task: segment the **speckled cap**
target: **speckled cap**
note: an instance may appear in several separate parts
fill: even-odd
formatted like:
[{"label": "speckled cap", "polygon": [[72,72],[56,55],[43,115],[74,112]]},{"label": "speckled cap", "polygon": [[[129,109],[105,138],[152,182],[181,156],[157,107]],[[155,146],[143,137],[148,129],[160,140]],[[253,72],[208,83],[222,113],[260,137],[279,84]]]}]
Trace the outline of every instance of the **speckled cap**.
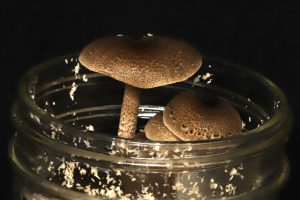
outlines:
[{"label": "speckled cap", "polygon": [[180,141],[180,139],[178,138],[164,125],[163,120],[163,113],[161,112],[159,112],[152,118],[148,121],[145,127],[145,134],[147,139],[154,141]]},{"label": "speckled cap", "polygon": [[220,138],[241,133],[242,127],[242,121],[238,112],[234,107],[225,100],[210,95],[203,92],[195,91],[188,91],[179,94],[172,99],[168,104],[165,109],[163,117],[163,121],[166,127],[173,132],[176,136],[182,140],[187,141],[205,140],[209,139]]},{"label": "speckled cap", "polygon": [[96,72],[104,74],[120,81],[138,88],[152,88],[170,84],[186,80],[194,74],[200,67],[202,63],[202,56],[195,48],[185,42],[171,38],[158,36],[152,37],[148,37],[138,40],[134,40],[127,37],[120,37],[112,36],[98,39],[85,46],[79,56],[80,63],[90,70]]}]

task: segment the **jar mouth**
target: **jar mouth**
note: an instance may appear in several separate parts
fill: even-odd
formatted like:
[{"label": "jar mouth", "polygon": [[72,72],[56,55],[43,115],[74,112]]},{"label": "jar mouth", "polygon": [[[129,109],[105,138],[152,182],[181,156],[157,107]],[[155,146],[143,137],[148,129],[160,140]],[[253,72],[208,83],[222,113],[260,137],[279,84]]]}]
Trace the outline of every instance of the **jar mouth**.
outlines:
[{"label": "jar mouth", "polygon": [[[69,57],[77,57],[77,55],[66,55],[45,62],[36,66],[32,69],[24,76],[19,85],[18,92],[19,99],[18,103],[22,107],[28,108],[31,112],[32,118],[32,122],[39,125],[35,119],[50,124],[54,124],[59,127],[63,132],[68,134],[72,137],[90,138],[107,142],[126,142],[126,144],[136,146],[134,145],[157,146],[175,146],[173,147],[188,145],[202,147],[199,149],[211,149],[211,147],[219,149],[227,149],[231,147],[234,148],[241,145],[247,140],[253,140],[264,137],[264,135],[269,135],[270,133],[269,129],[276,129],[289,117],[291,117],[290,110],[285,95],[277,85],[262,75],[256,72],[238,65],[219,61],[206,57],[203,58],[207,60],[213,60],[228,65],[233,70],[239,73],[244,74],[255,79],[260,84],[269,90],[277,99],[280,104],[274,111],[271,117],[262,125],[253,129],[245,131],[242,135],[231,136],[226,138],[212,139],[208,140],[187,142],[183,141],[169,142],[160,142],[141,139],[137,139],[133,140],[115,137],[109,135],[101,132],[92,132],[87,135],[83,131],[73,127],[72,126],[57,119],[56,117],[52,116],[37,105],[33,98],[35,91],[32,86],[37,83],[36,77],[44,70]],[[98,77],[102,77],[105,75],[99,74],[88,74],[87,78]],[[194,82],[190,79],[186,81],[192,83]],[[231,145],[228,146],[229,141]],[[213,85],[208,87],[214,87]],[[272,131],[273,133],[277,131]]]}]

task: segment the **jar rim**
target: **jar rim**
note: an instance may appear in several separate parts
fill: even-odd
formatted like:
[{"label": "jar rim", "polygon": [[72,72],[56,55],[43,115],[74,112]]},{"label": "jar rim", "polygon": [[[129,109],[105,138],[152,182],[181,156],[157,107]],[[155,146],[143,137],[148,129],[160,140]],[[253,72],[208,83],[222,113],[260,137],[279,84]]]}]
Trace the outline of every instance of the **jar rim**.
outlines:
[{"label": "jar rim", "polygon": [[[266,86],[271,92],[277,96],[280,101],[280,105],[278,109],[276,109],[272,117],[259,127],[245,131],[244,134],[224,138],[214,139],[199,141],[193,141],[187,143],[190,145],[210,145],[224,146],[222,145],[227,144],[229,139],[231,143],[239,143],[243,140],[261,135],[256,133],[261,133],[271,128],[275,127],[291,115],[286,96],[280,88],[274,83],[270,80],[264,76],[252,70],[230,62],[221,61],[217,59],[208,57],[203,58],[211,60],[224,64],[229,65],[236,70],[240,71],[249,75],[253,77],[258,81]],[[18,92],[19,101],[25,106],[32,110],[33,114],[47,122],[53,122],[60,125],[64,129],[69,131],[67,132],[73,136],[79,136],[86,137],[81,130],[75,128],[65,123],[60,121],[39,107],[31,96],[29,91],[27,87],[41,71],[52,65],[69,57],[77,57],[78,54],[70,54],[57,57],[37,65],[27,72],[19,83]],[[184,141],[168,142],[161,142],[146,140],[132,140],[124,138],[120,138],[109,136],[103,133],[95,131],[88,136],[104,141],[111,142],[112,140],[122,142],[126,141],[126,143],[134,145],[134,144],[155,145],[175,145],[173,146],[188,144]],[[105,75],[98,74],[94,76],[103,76]]]}]

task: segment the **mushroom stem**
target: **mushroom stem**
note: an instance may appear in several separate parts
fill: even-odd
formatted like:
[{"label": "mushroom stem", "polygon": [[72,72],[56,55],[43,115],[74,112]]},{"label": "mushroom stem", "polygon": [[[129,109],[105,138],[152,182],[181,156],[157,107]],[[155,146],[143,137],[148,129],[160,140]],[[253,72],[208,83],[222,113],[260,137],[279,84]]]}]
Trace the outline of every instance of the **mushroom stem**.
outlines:
[{"label": "mushroom stem", "polygon": [[137,119],[139,104],[140,106],[140,90],[137,88],[126,84],[125,87],[122,106],[121,110],[120,119],[119,125],[118,136],[124,138],[134,138],[136,134]]}]

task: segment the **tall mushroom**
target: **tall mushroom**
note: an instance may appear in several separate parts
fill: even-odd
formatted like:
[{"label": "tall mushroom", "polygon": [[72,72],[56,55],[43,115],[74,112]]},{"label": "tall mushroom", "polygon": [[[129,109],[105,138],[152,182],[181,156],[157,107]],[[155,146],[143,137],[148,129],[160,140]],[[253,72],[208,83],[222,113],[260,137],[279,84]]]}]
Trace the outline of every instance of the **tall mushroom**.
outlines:
[{"label": "tall mushroom", "polygon": [[164,37],[147,37],[139,40],[135,40],[127,37],[112,37],[101,38],[92,42],[83,48],[79,56],[80,63],[90,70],[95,72],[104,74],[125,83],[125,88],[119,126],[118,136],[125,138],[133,138],[135,135],[139,102],[139,88],[152,88],[170,84],[186,80],[194,74],[200,67],[202,63],[202,57],[197,50],[185,42],[175,39]]}]

